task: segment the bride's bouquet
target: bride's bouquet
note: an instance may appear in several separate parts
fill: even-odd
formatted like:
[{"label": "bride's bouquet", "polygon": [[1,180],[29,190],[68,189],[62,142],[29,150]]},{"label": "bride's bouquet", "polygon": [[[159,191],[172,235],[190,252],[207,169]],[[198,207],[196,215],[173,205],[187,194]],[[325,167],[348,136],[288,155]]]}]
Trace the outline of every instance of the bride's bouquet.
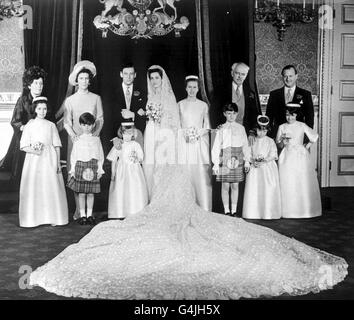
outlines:
[{"label": "bride's bouquet", "polygon": [[36,151],[41,151],[43,149],[44,145],[44,144],[40,142],[36,142],[36,143],[31,144],[32,149]]},{"label": "bride's bouquet", "polygon": [[146,107],[146,115],[148,118],[148,119],[153,121],[159,123],[161,122],[162,110],[161,104],[160,103],[148,102],[147,106]]},{"label": "bride's bouquet", "polygon": [[198,129],[195,127],[189,127],[189,128],[185,130],[185,139],[187,143],[193,143],[197,142],[200,138],[200,134]]}]

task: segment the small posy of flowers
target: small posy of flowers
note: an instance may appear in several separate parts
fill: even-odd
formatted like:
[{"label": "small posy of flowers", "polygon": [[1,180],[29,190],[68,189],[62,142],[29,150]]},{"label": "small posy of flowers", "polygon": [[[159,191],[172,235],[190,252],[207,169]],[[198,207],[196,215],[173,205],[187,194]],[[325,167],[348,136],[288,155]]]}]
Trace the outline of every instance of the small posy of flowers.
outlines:
[{"label": "small posy of flowers", "polygon": [[199,130],[198,129],[194,127],[189,127],[191,128],[186,129],[185,134],[185,138],[187,143],[193,143],[197,142],[200,138]]},{"label": "small posy of flowers", "polygon": [[129,161],[132,163],[138,163],[142,160],[140,160],[136,151],[132,151],[129,155]]},{"label": "small posy of flowers", "polygon": [[32,144],[31,143],[31,147],[34,149],[32,150],[39,151],[43,150],[44,144],[40,142],[37,142]]},{"label": "small posy of flowers", "polygon": [[254,157],[253,162],[254,160],[254,164],[257,163],[261,163],[265,161],[265,160],[264,156],[260,155],[256,155],[258,156]]},{"label": "small posy of flowers", "polygon": [[290,134],[285,132],[285,133],[282,134],[281,139],[283,140],[287,140],[291,139],[291,135]]},{"label": "small posy of flowers", "polygon": [[160,123],[162,114],[161,104],[159,103],[149,102],[146,107],[146,116],[151,120],[155,122]]}]

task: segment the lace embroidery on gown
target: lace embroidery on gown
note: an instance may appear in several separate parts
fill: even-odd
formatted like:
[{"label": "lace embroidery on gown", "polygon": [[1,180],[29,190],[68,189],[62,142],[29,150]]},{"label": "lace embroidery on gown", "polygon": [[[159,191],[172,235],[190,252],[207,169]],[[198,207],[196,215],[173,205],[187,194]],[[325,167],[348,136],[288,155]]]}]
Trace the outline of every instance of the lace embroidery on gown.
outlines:
[{"label": "lace embroidery on gown", "polygon": [[[153,166],[152,201],[138,214],[130,216],[123,221],[109,221],[99,224],[77,243],[69,246],[55,258],[33,272],[30,277],[30,284],[40,286],[50,292],[69,297],[120,299],[237,299],[243,297],[275,296],[287,293],[291,295],[304,294],[330,288],[345,278],[348,266],[344,259],[308,246],[296,240],[284,236],[270,229],[247,222],[239,218],[229,217],[203,210],[195,203],[195,196],[188,172],[183,165],[166,164]],[[161,123],[162,127],[175,130],[179,127],[179,116],[175,98],[168,79],[163,69],[157,66],[163,70],[162,97],[166,109]]]},{"label": "lace embroidery on gown", "polygon": [[138,215],[132,216],[123,221],[110,221],[99,224],[77,243],[69,246],[55,258],[33,272],[30,277],[30,285],[38,285],[50,292],[69,297],[120,299],[237,299],[241,297],[276,296],[283,294],[298,295],[327,289],[344,279],[347,273],[347,264],[344,259],[308,246],[294,239],[286,237],[268,228],[249,223],[239,218],[226,217],[215,213],[205,211],[195,204],[195,196],[187,174],[182,166],[167,165],[159,167],[155,173],[155,188],[152,202]]}]

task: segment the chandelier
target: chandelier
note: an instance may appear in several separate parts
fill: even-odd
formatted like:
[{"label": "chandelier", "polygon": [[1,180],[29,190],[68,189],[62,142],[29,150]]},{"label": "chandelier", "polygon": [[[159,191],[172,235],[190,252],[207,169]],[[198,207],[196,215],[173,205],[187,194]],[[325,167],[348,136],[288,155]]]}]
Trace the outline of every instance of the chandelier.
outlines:
[{"label": "chandelier", "polygon": [[288,22],[293,22],[310,23],[314,21],[317,16],[317,10],[315,10],[315,0],[291,0],[283,1],[278,0],[274,1],[270,0],[255,0],[254,19],[255,22],[268,22],[272,23],[277,28],[278,38],[279,41],[282,41],[287,27],[292,25]]},{"label": "chandelier", "polygon": [[[129,36],[133,39],[137,39],[141,38],[150,39],[154,36],[163,36],[174,30],[176,38],[180,36],[180,32],[186,29],[189,25],[189,21],[187,17],[181,16],[178,22],[177,9],[174,2],[179,0],[127,0],[131,8],[131,13],[127,8],[123,7],[124,0],[99,0],[105,7],[101,14],[95,17],[93,22],[96,28],[102,31],[102,37],[107,37],[108,29],[119,36]],[[153,2],[155,6],[153,9],[149,9]]]},{"label": "chandelier", "polygon": [[4,19],[4,18],[19,17],[23,15],[24,15],[24,11],[22,9],[22,4],[21,0],[0,0],[0,21]]}]

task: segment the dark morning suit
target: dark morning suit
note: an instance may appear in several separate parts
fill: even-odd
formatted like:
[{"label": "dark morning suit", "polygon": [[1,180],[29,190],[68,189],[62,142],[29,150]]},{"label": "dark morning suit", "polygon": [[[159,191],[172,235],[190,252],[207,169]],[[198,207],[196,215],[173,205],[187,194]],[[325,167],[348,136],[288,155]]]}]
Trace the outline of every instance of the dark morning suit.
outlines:
[{"label": "dark morning suit", "polygon": [[[146,117],[138,115],[137,111],[141,108],[145,111],[146,103],[146,94],[133,84],[133,89],[130,106],[130,111],[135,112],[135,118],[134,122],[137,129],[138,129],[143,133],[145,129],[146,123]],[[124,109],[128,109],[126,105],[125,94],[122,87],[122,83],[119,83],[116,90],[116,97],[114,102],[113,119],[114,117],[113,128],[115,136],[117,131],[120,126],[122,122],[128,122],[133,120],[131,119],[123,119],[121,112]]]},{"label": "dark morning suit", "polygon": [[[271,130],[269,133],[269,137],[275,138],[276,136],[279,125],[280,125],[286,122],[286,107],[285,100],[284,87],[283,87],[270,92],[269,100],[268,101],[266,110],[266,114],[270,119]],[[309,127],[313,128],[314,122],[314,109],[312,99],[311,92],[296,86],[293,97],[292,102],[293,103],[301,104],[300,111],[301,114],[297,116],[297,120],[306,123]]]},{"label": "dark morning suit", "polygon": [[[245,128],[247,135],[253,129],[257,122],[257,116],[261,114],[261,110],[257,99],[256,94],[249,86],[245,81],[243,84],[243,89],[244,103],[245,107],[244,110],[243,125]],[[214,127],[220,124],[225,122],[222,109],[224,104],[232,101],[232,91],[234,90],[232,84],[234,82],[230,82],[229,84],[222,89],[218,89],[218,101],[220,101],[216,107],[216,109],[214,105],[214,112],[215,116],[213,121],[215,125]]]}]

